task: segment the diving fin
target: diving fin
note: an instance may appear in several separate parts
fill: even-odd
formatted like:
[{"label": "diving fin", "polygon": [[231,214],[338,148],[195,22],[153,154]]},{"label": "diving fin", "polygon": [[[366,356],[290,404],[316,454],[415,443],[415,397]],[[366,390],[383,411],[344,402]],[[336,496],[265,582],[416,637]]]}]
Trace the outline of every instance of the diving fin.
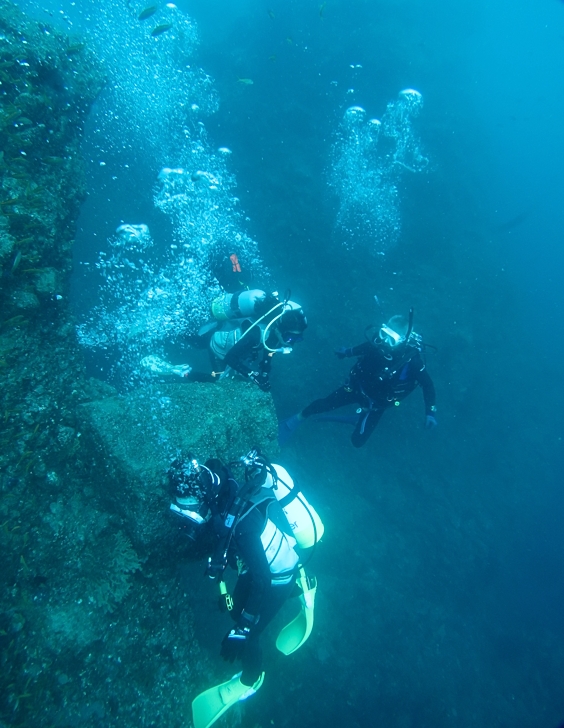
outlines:
[{"label": "diving fin", "polygon": [[303,420],[298,413],[286,419],[278,422],[278,441],[280,446],[284,446],[287,445],[295,431],[296,431],[303,421]]},{"label": "diving fin", "polygon": [[238,701],[242,701],[253,695],[261,686],[264,679],[264,671],[255,684],[251,687],[242,683],[240,679],[242,673],[239,673],[229,680],[205,691],[196,697],[192,703],[193,728],[209,728],[231,707]]},{"label": "diving fin", "polygon": [[276,641],[276,648],[285,655],[289,655],[296,651],[306,642],[310,635],[313,627],[314,619],[314,608],[317,585],[316,578],[308,578],[302,566],[297,582],[302,589],[302,593],[299,598],[301,603],[301,609],[299,614],[288,624],[281,630]]}]

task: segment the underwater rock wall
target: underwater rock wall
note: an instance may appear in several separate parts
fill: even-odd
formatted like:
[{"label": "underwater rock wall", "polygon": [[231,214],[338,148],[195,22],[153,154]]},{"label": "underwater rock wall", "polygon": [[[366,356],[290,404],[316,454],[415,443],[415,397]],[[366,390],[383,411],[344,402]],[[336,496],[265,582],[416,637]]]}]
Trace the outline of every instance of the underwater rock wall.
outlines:
[{"label": "underwater rock wall", "polygon": [[189,594],[178,587],[177,561],[194,562],[194,577],[202,578],[203,567],[169,510],[169,496],[164,485],[169,458],[177,448],[189,448],[201,456],[238,457],[252,445],[264,445],[274,455],[276,426],[271,398],[246,386],[227,382],[216,385],[151,383],[124,398],[102,382],[86,381],[68,300],[71,251],[79,208],[86,192],[80,148],[84,120],[104,81],[100,65],[82,40],[74,40],[42,23],[30,21],[10,2],[0,0],[0,370],[2,377],[2,407],[0,411],[0,547],[3,555],[0,576],[0,721],[1,725],[66,726],[186,725],[195,680],[209,679],[194,634]]},{"label": "underwater rock wall", "polygon": [[73,410],[82,371],[68,305],[68,278],[71,268],[71,250],[79,208],[85,194],[83,162],[79,150],[84,120],[104,81],[100,69],[83,45],[41,23],[29,21],[11,2],[0,0],[0,345],[0,365],[3,377],[0,466],[12,484],[30,481],[45,488],[63,476],[68,458],[79,448]]},{"label": "underwater rock wall", "polygon": [[[76,220],[85,192],[83,165],[79,149],[84,120],[103,82],[101,70],[83,45],[45,25],[28,20],[11,2],[0,0],[0,370],[2,377],[2,407],[0,413],[0,545],[3,556],[0,584],[0,717],[10,725],[57,724],[56,713],[65,698],[59,692],[70,682],[67,650],[76,658],[78,648],[94,639],[98,625],[94,614],[78,611],[85,584],[84,575],[94,552],[88,545],[108,522],[107,515],[95,509],[84,509],[77,483],[77,465],[85,455],[74,408],[82,390],[82,366],[70,313],[67,293]],[[114,547],[120,546],[123,559],[107,578],[119,598],[134,563],[125,536],[116,530]],[[113,606],[112,595],[104,595],[109,607]]]},{"label": "underwater rock wall", "polygon": [[0,0],[0,164],[1,185],[0,196],[0,262],[3,278],[3,309],[13,315],[35,309],[48,297],[64,293],[64,274],[71,270],[70,250],[74,236],[74,226],[85,192],[82,160],[78,152],[84,120],[103,83],[100,67],[81,41],[65,36],[47,25],[30,21],[10,2]]}]

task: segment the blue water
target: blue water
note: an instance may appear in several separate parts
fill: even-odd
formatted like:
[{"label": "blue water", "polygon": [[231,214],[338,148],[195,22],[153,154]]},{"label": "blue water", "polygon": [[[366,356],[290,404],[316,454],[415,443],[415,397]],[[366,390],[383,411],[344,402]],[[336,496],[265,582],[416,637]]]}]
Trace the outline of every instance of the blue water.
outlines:
[{"label": "blue water", "polygon": [[[224,146],[234,153],[220,165],[237,181],[231,193],[239,199],[225,224],[254,240],[271,281],[303,305],[310,321],[305,340],[289,358],[275,362],[272,393],[280,416],[288,416],[339,386],[349,369],[333,359],[333,347],[361,343],[365,326],[414,306],[416,328],[439,352],[429,354],[428,367],[437,388],[439,429],[431,434],[423,430],[423,408],[418,392],[385,419],[361,451],[351,448],[346,425],[307,422],[283,454],[284,464],[301,477],[326,523],[326,540],[316,557],[319,588],[316,630],[306,648],[290,661],[266,651],[270,681],[248,706],[242,725],[444,727],[556,728],[564,718],[564,553],[562,317],[564,199],[564,3],[553,0],[454,4],[438,0],[301,2],[294,0],[247,2],[186,0],[177,7],[197,24],[200,43],[192,62],[211,77],[220,107],[202,119],[207,135],[205,154]],[[90,193],[82,211],[75,248],[74,305],[81,320],[109,293],[91,271],[121,222],[148,223],[155,241],[155,260],[164,259],[190,214],[189,205],[167,214],[152,205],[160,169],[184,165],[180,127],[125,129],[99,126],[108,97],[101,96],[93,112],[84,141]],[[422,93],[423,108],[410,124],[428,164],[422,171],[384,172],[397,195],[398,236],[383,247],[370,233],[366,208],[347,232],[337,224],[350,177],[356,190],[361,162],[382,171],[386,157],[356,156],[353,165],[339,167],[343,189],[330,185],[347,107],[362,106],[368,119],[380,118],[406,87]],[[128,27],[97,28],[95,15],[101,3],[65,3],[62,26],[91,34],[97,48],[112,52],[111,40],[137,42]],[[110,353],[87,347],[89,372],[103,378],[122,358],[118,339]],[[180,329],[158,343],[166,354],[191,360]],[[155,105],[176,103],[155,79]],[[162,58],[174,50],[163,33]],[[207,634],[202,645],[211,652],[218,646]],[[36,3],[18,3],[37,14]]]}]

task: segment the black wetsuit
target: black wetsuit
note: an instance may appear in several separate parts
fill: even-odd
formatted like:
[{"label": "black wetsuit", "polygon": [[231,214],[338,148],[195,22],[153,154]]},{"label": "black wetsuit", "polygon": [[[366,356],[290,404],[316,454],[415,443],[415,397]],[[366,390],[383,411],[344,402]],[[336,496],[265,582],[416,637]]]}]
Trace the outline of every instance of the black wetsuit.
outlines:
[{"label": "black wetsuit", "polygon": [[422,386],[426,415],[432,415],[435,402],[435,389],[418,349],[411,347],[399,351],[390,356],[390,349],[380,345],[366,342],[345,351],[344,357],[360,357],[351,370],[347,383],[325,398],[316,400],[306,407],[301,414],[305,417],[330,411],[349,404],[360,404],[363,409],[358,418],[351,440],[354,447],[362,447],[377,425],[384,411],[409,395],[418,385]]},{"label": "black wetsuit", "polygon": [[[237,342],[227,353],[223,361],[225,364],[244,376],[248,376],[251,371],[257,371],[267,379],[271,369],[272,358],[262,344],[262,332],[259,326],[254,326],[250,331],[241,338]],[[242,324],[241,328],[244,333],[252,324],[251,319],[246,319]],[[276,348],[273,344],[271,335],[268,342],[269,346]]]},{"label": "black wetsuit", "polygon": [[244,685],[253,685],[258,679],[262,671],[262,653],[260,645],[260,636],[293,591],[295,580],[295,569],[286,574],[286,579],[292,574],[287,583],[275,583],[281,577],[272,575],[261,539],[266,520],[266,511],[268,507],[268,517],[283,533],[286,527],[283,523],[285,517],[276,500],[270,499],[252,507],[235,527],[230,551],[244,564],[233,593],[234,606],[231,615],[237,623],[243,610],[258,619],[247,640],[242,658],[243,668],[241,680]]}]

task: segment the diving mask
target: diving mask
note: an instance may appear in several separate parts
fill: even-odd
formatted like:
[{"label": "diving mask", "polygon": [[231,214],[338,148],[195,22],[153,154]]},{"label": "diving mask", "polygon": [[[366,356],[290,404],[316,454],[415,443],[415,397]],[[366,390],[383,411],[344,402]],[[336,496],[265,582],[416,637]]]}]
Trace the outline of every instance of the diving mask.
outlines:
[{"label": "diving mask", "polygon": [[385,323],[380,329],[379,334],[380,339],[387,345],[391,348],[394,348],[405,342],[405,336],[403,336],[391,328]]}]

